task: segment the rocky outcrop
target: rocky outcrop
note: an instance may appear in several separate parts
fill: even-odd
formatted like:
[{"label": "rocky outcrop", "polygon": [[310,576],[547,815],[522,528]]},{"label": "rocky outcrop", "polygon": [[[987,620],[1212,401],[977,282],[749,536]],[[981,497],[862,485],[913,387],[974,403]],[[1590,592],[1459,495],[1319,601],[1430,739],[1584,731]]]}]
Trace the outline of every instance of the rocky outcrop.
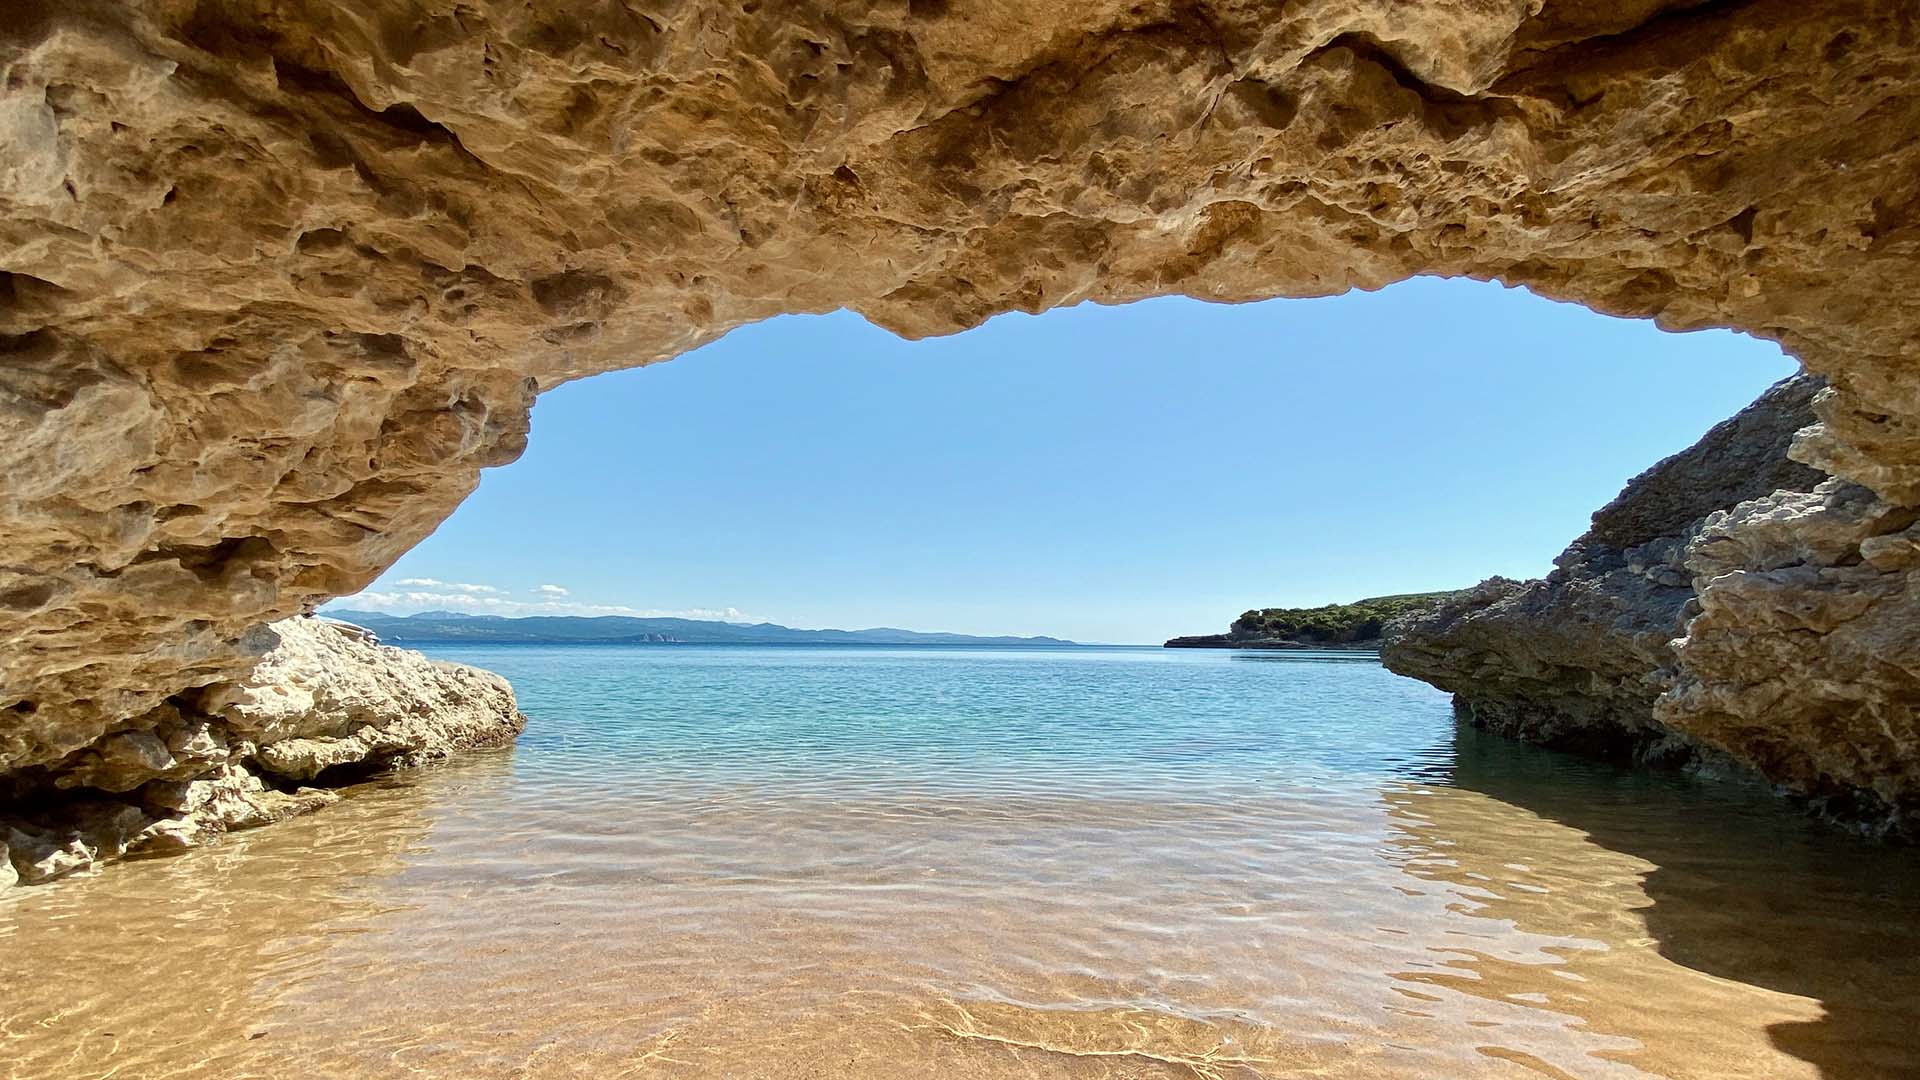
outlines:
[{"label": "rocky outcrop", "polygon": [[313,618],[294,618],[268,628],[275,642],[252,673],[240,682],[207,686],[133,719],[54,763],[13,774],[0,805],[0,884],[41,882],[131,852],[202,844],[229,830],[266,824],[330,803],[339,797],[329,786],[379,768],[421,764],[460,750],[505,744],[524,726],[508,684],[497,675],[380,645],[360,628]]},{"label": "rocky outcrop", "polygon": [[[1675,329],[1732,325],[1780,342],[1831,383],[1793,454],[1899,508],[1920,503],[1920,21],[1910,0],[1529,2],[1368,0],[794,3],[240,0],[11,0],[0,15],[0,704],[0,774],[44,770],[112,734],[162,730],[170,699],[243,676],[270,643],[258,627],[365,586],[472,491],[479,471],[520,453],[534,395],[567,379],[669,358],[752,320],[848,306],[905,335],[952,333],[1000,312],[1179,293],[1217,300],[1324,295],[1428,273],[1497,279]],[[1733,628],[1768,602],[1748,595],[1691,638],[1689,699],[1749,711],[1759,671],[1788,638]],[[1860,597],[1860,563],[1805,564],[1801,606],[1838,610]],[[1727,520],[1726,530],[1821,528],[1790,514]],[[1877,672],[1861,693],[1894,693],[1897,680]],[[1912,700],[1888,697],[1871,708],[1901,716]]]},{"label": "rocky outcrop", "polygon": [[1676,641],[1673,685],[1654,702],[1655,721],[1730,753],[1768,778],[1813,798],[1836,816],[1920,837],[1920,526],[1915,508],[1891,504],[1858,485],[1830,479],[1809,492],[1779,492],[1711,515],[1690,536],[1684,560],[1699,594],[1699,610]]},{"label": "rocky outcrop", "polygon": [[1920,554],[1912,528],[1915,514],[1892,507],[1857,485],[1827,477],[1788,458],[1795,434],[1812,421],[1819,380],[1802,376],[1783,381],[1695,445],[1635,477],[1540,581],[1491,579],[1448,603],[1390,624],[1382,660],[1391,668],[1451,691],[1471,722],[1517,738],[1590,753],[1679,762],[1728,759],[1878,828],[1901,828],[1920,802],[1920,734],[1913,704],[1920,699],[1920,595],[1910,591]]}]

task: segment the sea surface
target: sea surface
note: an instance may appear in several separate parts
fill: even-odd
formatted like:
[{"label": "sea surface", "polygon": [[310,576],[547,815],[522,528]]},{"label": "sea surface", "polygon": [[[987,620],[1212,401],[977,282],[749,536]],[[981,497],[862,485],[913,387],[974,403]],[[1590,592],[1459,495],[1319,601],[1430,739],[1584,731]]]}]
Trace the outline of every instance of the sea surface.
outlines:
[{"label": "sea surface", "polygon": [[10,1077],[1007,1078],[1875,1078],[1920,1077],[1920,856],[1820,828],[1765,793],[1733,782],[1625,771],[1496,739],[1457,725],[1446,697],[1361,655],[1105,649],[471,646],[427,651],[509,676],[531,721],[518,746],[364,784],[341,806],[183,855],[141,860],[0,899],[0,1074]]}]

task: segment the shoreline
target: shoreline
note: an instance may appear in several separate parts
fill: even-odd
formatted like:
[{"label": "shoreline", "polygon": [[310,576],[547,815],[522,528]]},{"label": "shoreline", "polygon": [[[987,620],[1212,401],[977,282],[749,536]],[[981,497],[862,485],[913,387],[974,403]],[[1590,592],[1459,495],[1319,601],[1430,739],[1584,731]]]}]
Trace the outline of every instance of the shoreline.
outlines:
[{"label": "shoreline", "polygon": [[1289,639],[1233,639],[1228,635],[1192,635],[1169,639],[1160,646],[1167,649],[1189,648],[1318,651],[1342,651],[1379,653],[1381,648],[1380,640],[1332,643],[1306,642]]}]

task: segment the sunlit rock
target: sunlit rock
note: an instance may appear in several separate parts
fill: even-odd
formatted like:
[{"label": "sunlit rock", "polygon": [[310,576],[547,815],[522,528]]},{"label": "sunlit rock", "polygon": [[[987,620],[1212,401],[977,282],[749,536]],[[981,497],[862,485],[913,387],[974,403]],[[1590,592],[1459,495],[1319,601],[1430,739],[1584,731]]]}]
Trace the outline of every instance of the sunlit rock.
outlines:
[{"label": "sunlit rock", "polygon": [[1880,827],[1920,833],[1920,640],[1920,527],[1915,509],[1890,504],[1863,488],[1835,479],[1805,493],[1779,492],[1709,516],[1690,539],[1685,560],[1699,592],[1699,610],[1676,641],[1677,679],[1655,705],[1656,721],[1713,745],[1727,747],[1763,774],[1822,801],[1839,815],[1879,822]]},{"label": "sunlit rock", "polygon": [[0,813],[0,839],[6,844],[10,874],[31,885],[137,850],[179,848],[207,842],[232,829],[262,826],[328,804],[340,796],[325,787],[328,770],[351,780],[373,769],[424,764],[460,750],[502,745],[512,740],[525,724],[504,678],[379,644],[362,629],[313,618],[295,618],[270,627],[277,642],[244,681],[205,688],[161,708],[165,715],[140,717],[142,728],[113,733],[49,766],[15,774],[15,806]]}]

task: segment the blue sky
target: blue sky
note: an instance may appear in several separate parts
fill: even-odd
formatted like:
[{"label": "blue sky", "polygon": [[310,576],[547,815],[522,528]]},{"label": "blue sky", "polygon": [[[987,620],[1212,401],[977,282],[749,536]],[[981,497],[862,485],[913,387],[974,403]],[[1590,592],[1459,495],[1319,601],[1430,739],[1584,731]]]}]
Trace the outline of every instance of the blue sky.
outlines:
[{"label": "blue sky", "polygon": [[1179,633],[1217,632],[1247,606],[1295,606],[1470,584],[1490,575],[1537,576],[1632,474],[1690,442],[1796,366],[1771,344],[1720,331],[1675,335],[1486,283],[1418,278],[1372,294],[1230,306],[1177,298],[1002,316],[962,335],[908,343],[846,312],[761,322],[669,363],[587,379],[549,391],[534,409],[531,448],[518,463],[488,472],[474,497],[364,594],[334,605],[405,612],[435,608],[503,613],[672,614],[851,628],[878,626],[1148,643]]}]

